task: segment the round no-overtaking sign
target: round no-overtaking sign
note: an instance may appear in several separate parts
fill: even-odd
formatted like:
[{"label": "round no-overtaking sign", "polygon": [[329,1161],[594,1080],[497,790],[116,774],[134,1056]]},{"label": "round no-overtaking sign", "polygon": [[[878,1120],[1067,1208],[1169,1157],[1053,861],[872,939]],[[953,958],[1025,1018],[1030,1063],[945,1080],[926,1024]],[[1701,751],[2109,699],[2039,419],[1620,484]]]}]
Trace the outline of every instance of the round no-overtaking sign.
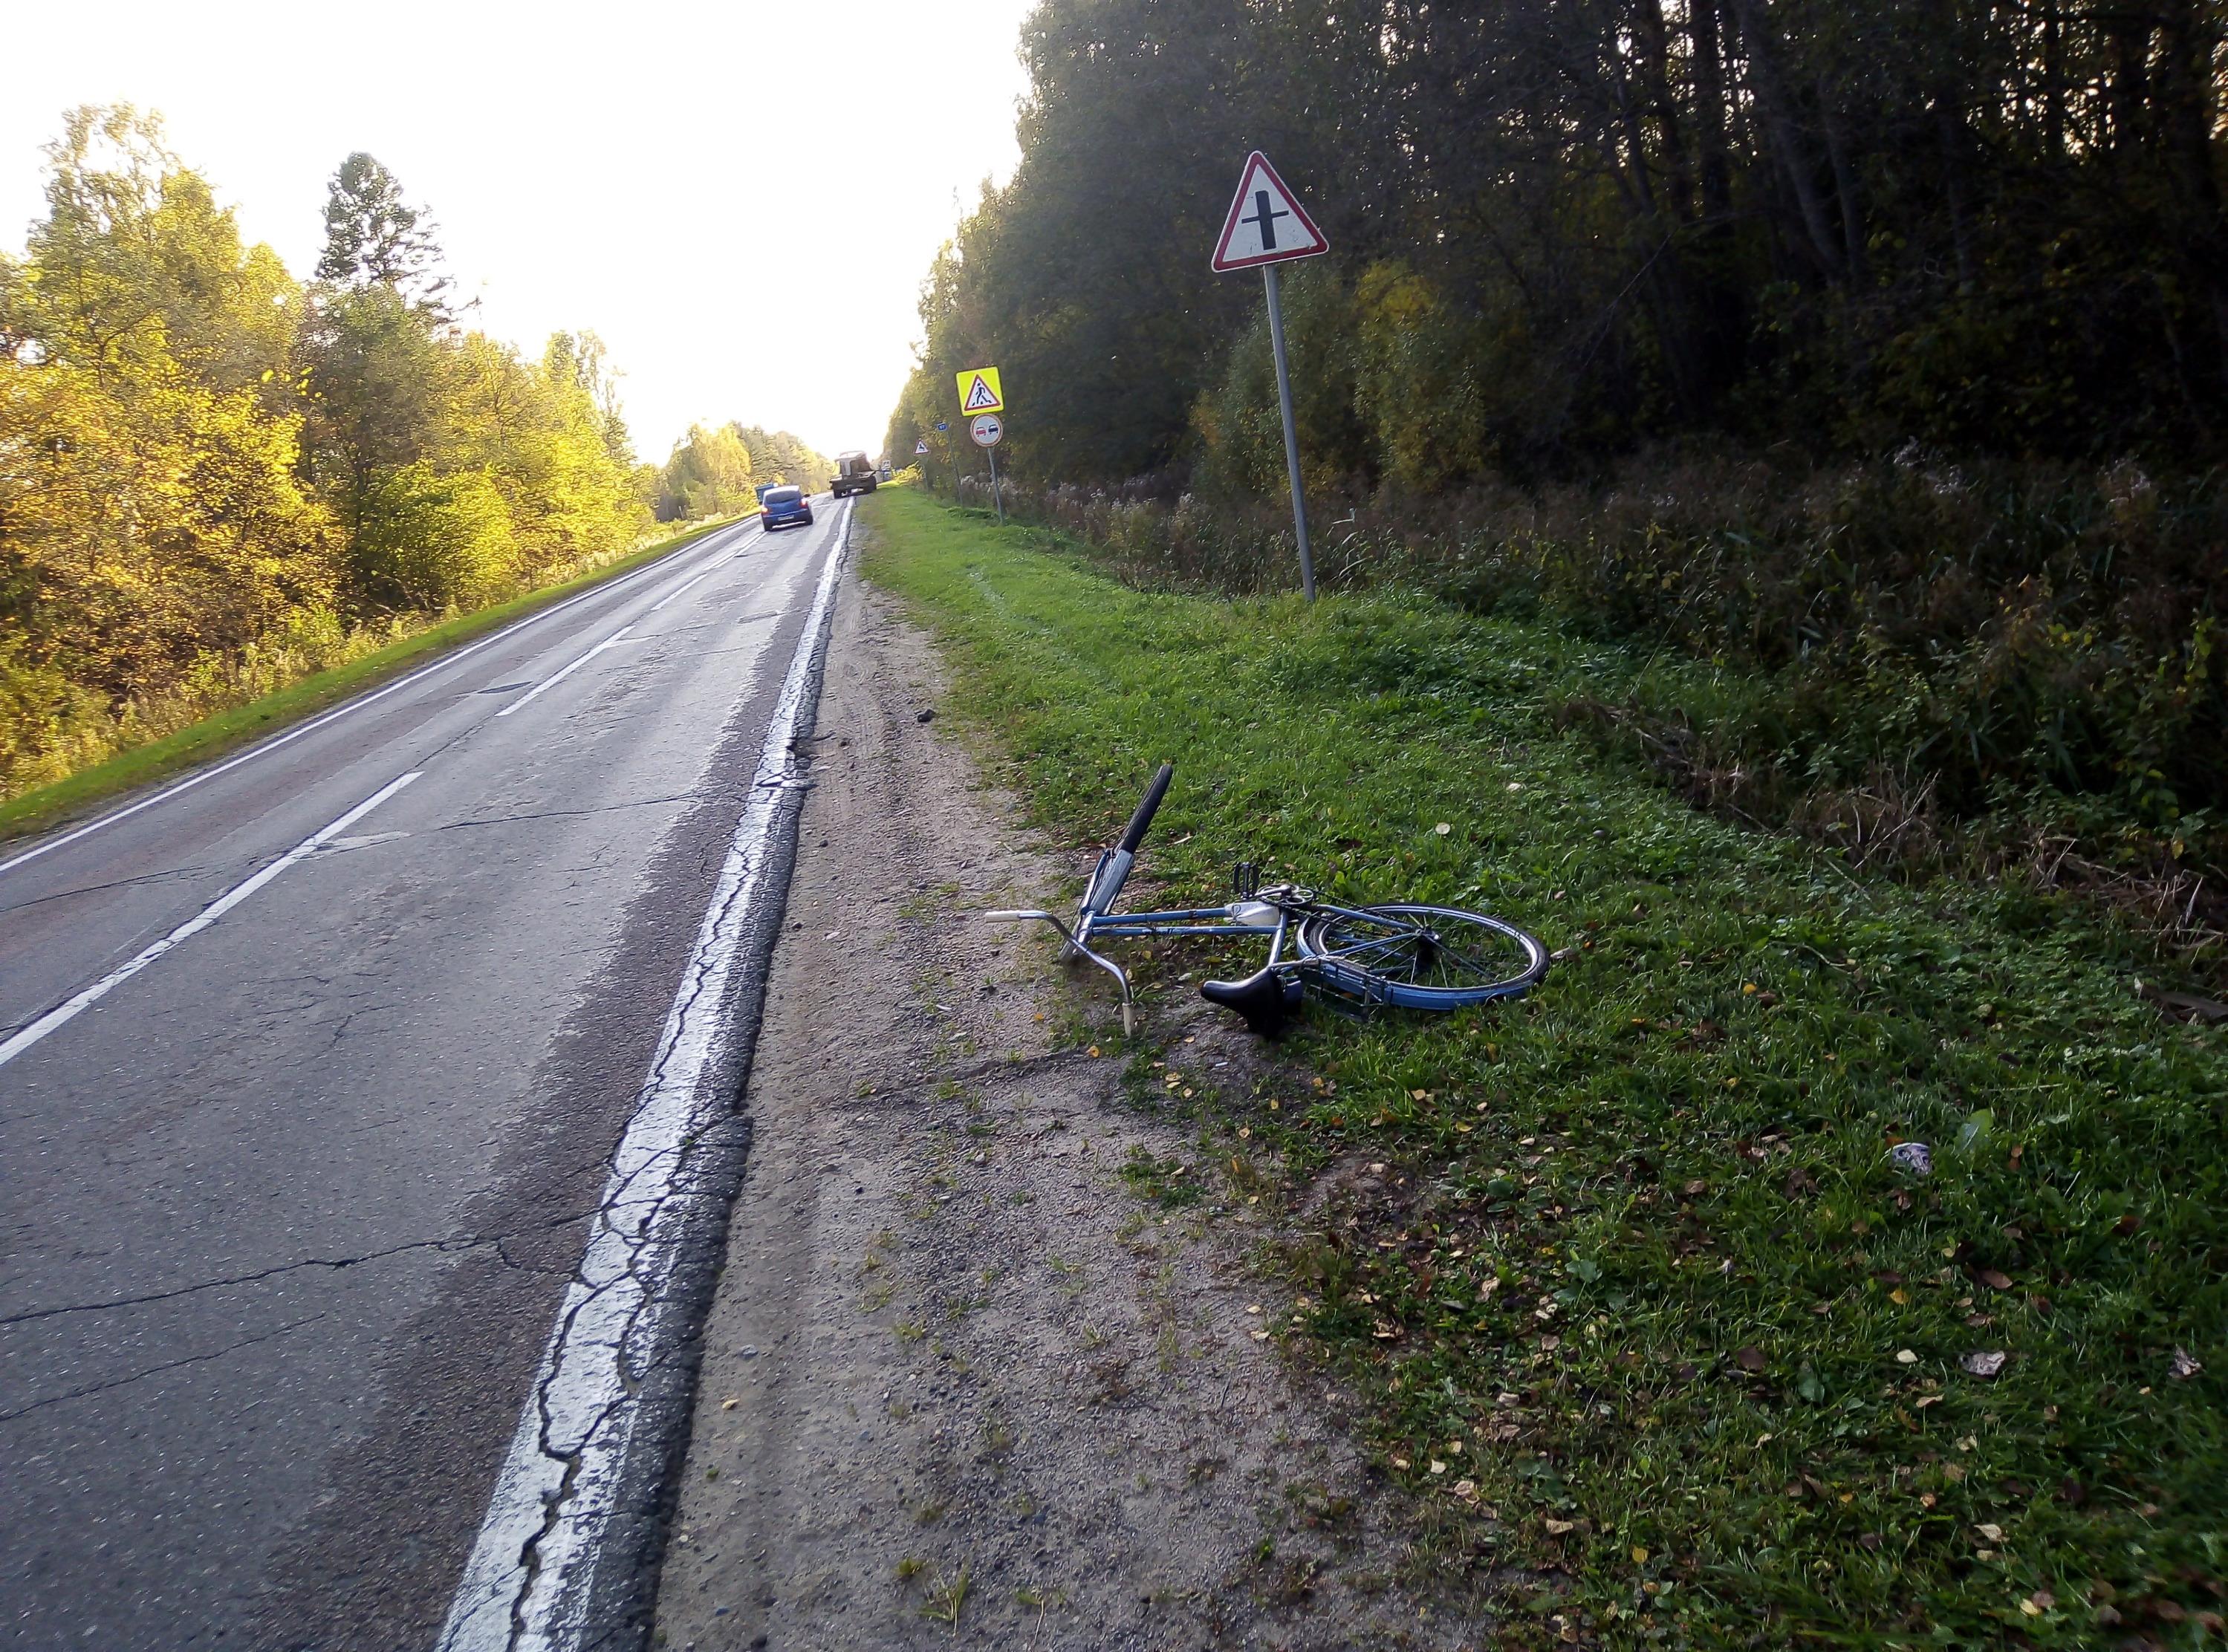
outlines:
[{"label": "round no-overtaking sign", "polygon": [[977,445],[986,448],[993,446],[1001,440],[1002,434],[1002,423],[997,415],[986,413],[978,416],[972,420],[970,428],[970,436]]}]

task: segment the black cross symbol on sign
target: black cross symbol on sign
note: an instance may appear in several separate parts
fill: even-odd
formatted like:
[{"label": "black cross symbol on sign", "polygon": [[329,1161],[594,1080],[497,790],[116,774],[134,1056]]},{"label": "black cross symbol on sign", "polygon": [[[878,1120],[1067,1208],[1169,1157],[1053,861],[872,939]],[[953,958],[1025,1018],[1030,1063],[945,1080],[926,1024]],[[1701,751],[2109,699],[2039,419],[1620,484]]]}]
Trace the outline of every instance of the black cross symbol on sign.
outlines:
[{"label": "black cross symbol on sign", "polygon": [[1272,208],[1271,192],[1264,188],[1256,191],[1257,213],[1254,216],[1240,220],[1244,222],[1258,225],[1264,251],[1274,250],[1277,246],[1274,221],[1278,218],[1293,215],[1288,211]]}]

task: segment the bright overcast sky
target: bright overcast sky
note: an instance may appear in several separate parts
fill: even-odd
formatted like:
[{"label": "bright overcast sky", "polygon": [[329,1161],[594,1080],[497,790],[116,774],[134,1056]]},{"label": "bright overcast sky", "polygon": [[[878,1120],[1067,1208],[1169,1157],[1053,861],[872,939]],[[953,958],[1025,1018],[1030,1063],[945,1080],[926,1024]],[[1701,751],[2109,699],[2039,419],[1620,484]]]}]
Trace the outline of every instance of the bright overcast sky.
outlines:
[{"label": "bright overcast sky", "polygon": [[42,207],[41,144],[56,136],[67,106],[128,101],[163,113],[172,148],[236,208],[246,237],[270,242],[300,278],[318,254],[326,180],[349,151],[370,150],[433,213],[461,290],[481,298],[480,326],[535,350],[551,330],[592,327],[611,346],[638,451],[659,460],[690,421],[733,419],[794,430],[823,451],[879,447],[919,335],[916,298],[929,260],[988,175],[1003,182],[1015,163],[1014,111],[1025,83],[1015,48],[1030,0],[844,0],[824,5],[650,0],[612,5],[399,0],[368,9],[253,0],[120,0],[90,15],[65,7],[23,8],[10,22],[10,97],[0,102],[0,244],[16,251]]}]

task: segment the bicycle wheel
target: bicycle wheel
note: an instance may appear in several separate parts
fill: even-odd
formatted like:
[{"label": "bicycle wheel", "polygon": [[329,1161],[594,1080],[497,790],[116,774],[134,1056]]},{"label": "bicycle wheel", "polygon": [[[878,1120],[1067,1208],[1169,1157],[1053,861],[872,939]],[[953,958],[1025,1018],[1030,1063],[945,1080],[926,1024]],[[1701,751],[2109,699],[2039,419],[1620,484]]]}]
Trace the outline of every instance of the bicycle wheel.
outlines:
[{"label": "bicycle wheel", "polygon": [[1541,942],[1502,919],[1461,910],[1418,903],[1397,903],[1358,909],[1325,908],[1306,918],[1299,926],[1296,941],[1308,976],[1335,993],[1362,1002],[1419,1010],[1449,1010],[1522,994],[1545,977],[1550,959]]}]

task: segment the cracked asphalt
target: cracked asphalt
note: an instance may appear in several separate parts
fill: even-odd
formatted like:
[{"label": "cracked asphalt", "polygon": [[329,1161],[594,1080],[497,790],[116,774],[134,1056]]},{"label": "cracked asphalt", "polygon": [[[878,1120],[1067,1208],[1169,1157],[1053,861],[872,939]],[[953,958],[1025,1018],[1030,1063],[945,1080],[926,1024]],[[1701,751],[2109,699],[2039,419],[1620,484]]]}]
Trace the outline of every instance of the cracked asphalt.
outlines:
[{"label": "cracked asphalt", "polygon": [[712,536],[138,813],[0,871],[0,1043],[35,1024],[408,772],[419,776],[0,1066],[0,1643],[22,1646],[393,1648],[431,1643],[450,1602],[566,1285],[579,1264],[611,1166],[714,889],[822,565],[849,510],[826,503],[814,528],[767,537],[754,523]]}]

